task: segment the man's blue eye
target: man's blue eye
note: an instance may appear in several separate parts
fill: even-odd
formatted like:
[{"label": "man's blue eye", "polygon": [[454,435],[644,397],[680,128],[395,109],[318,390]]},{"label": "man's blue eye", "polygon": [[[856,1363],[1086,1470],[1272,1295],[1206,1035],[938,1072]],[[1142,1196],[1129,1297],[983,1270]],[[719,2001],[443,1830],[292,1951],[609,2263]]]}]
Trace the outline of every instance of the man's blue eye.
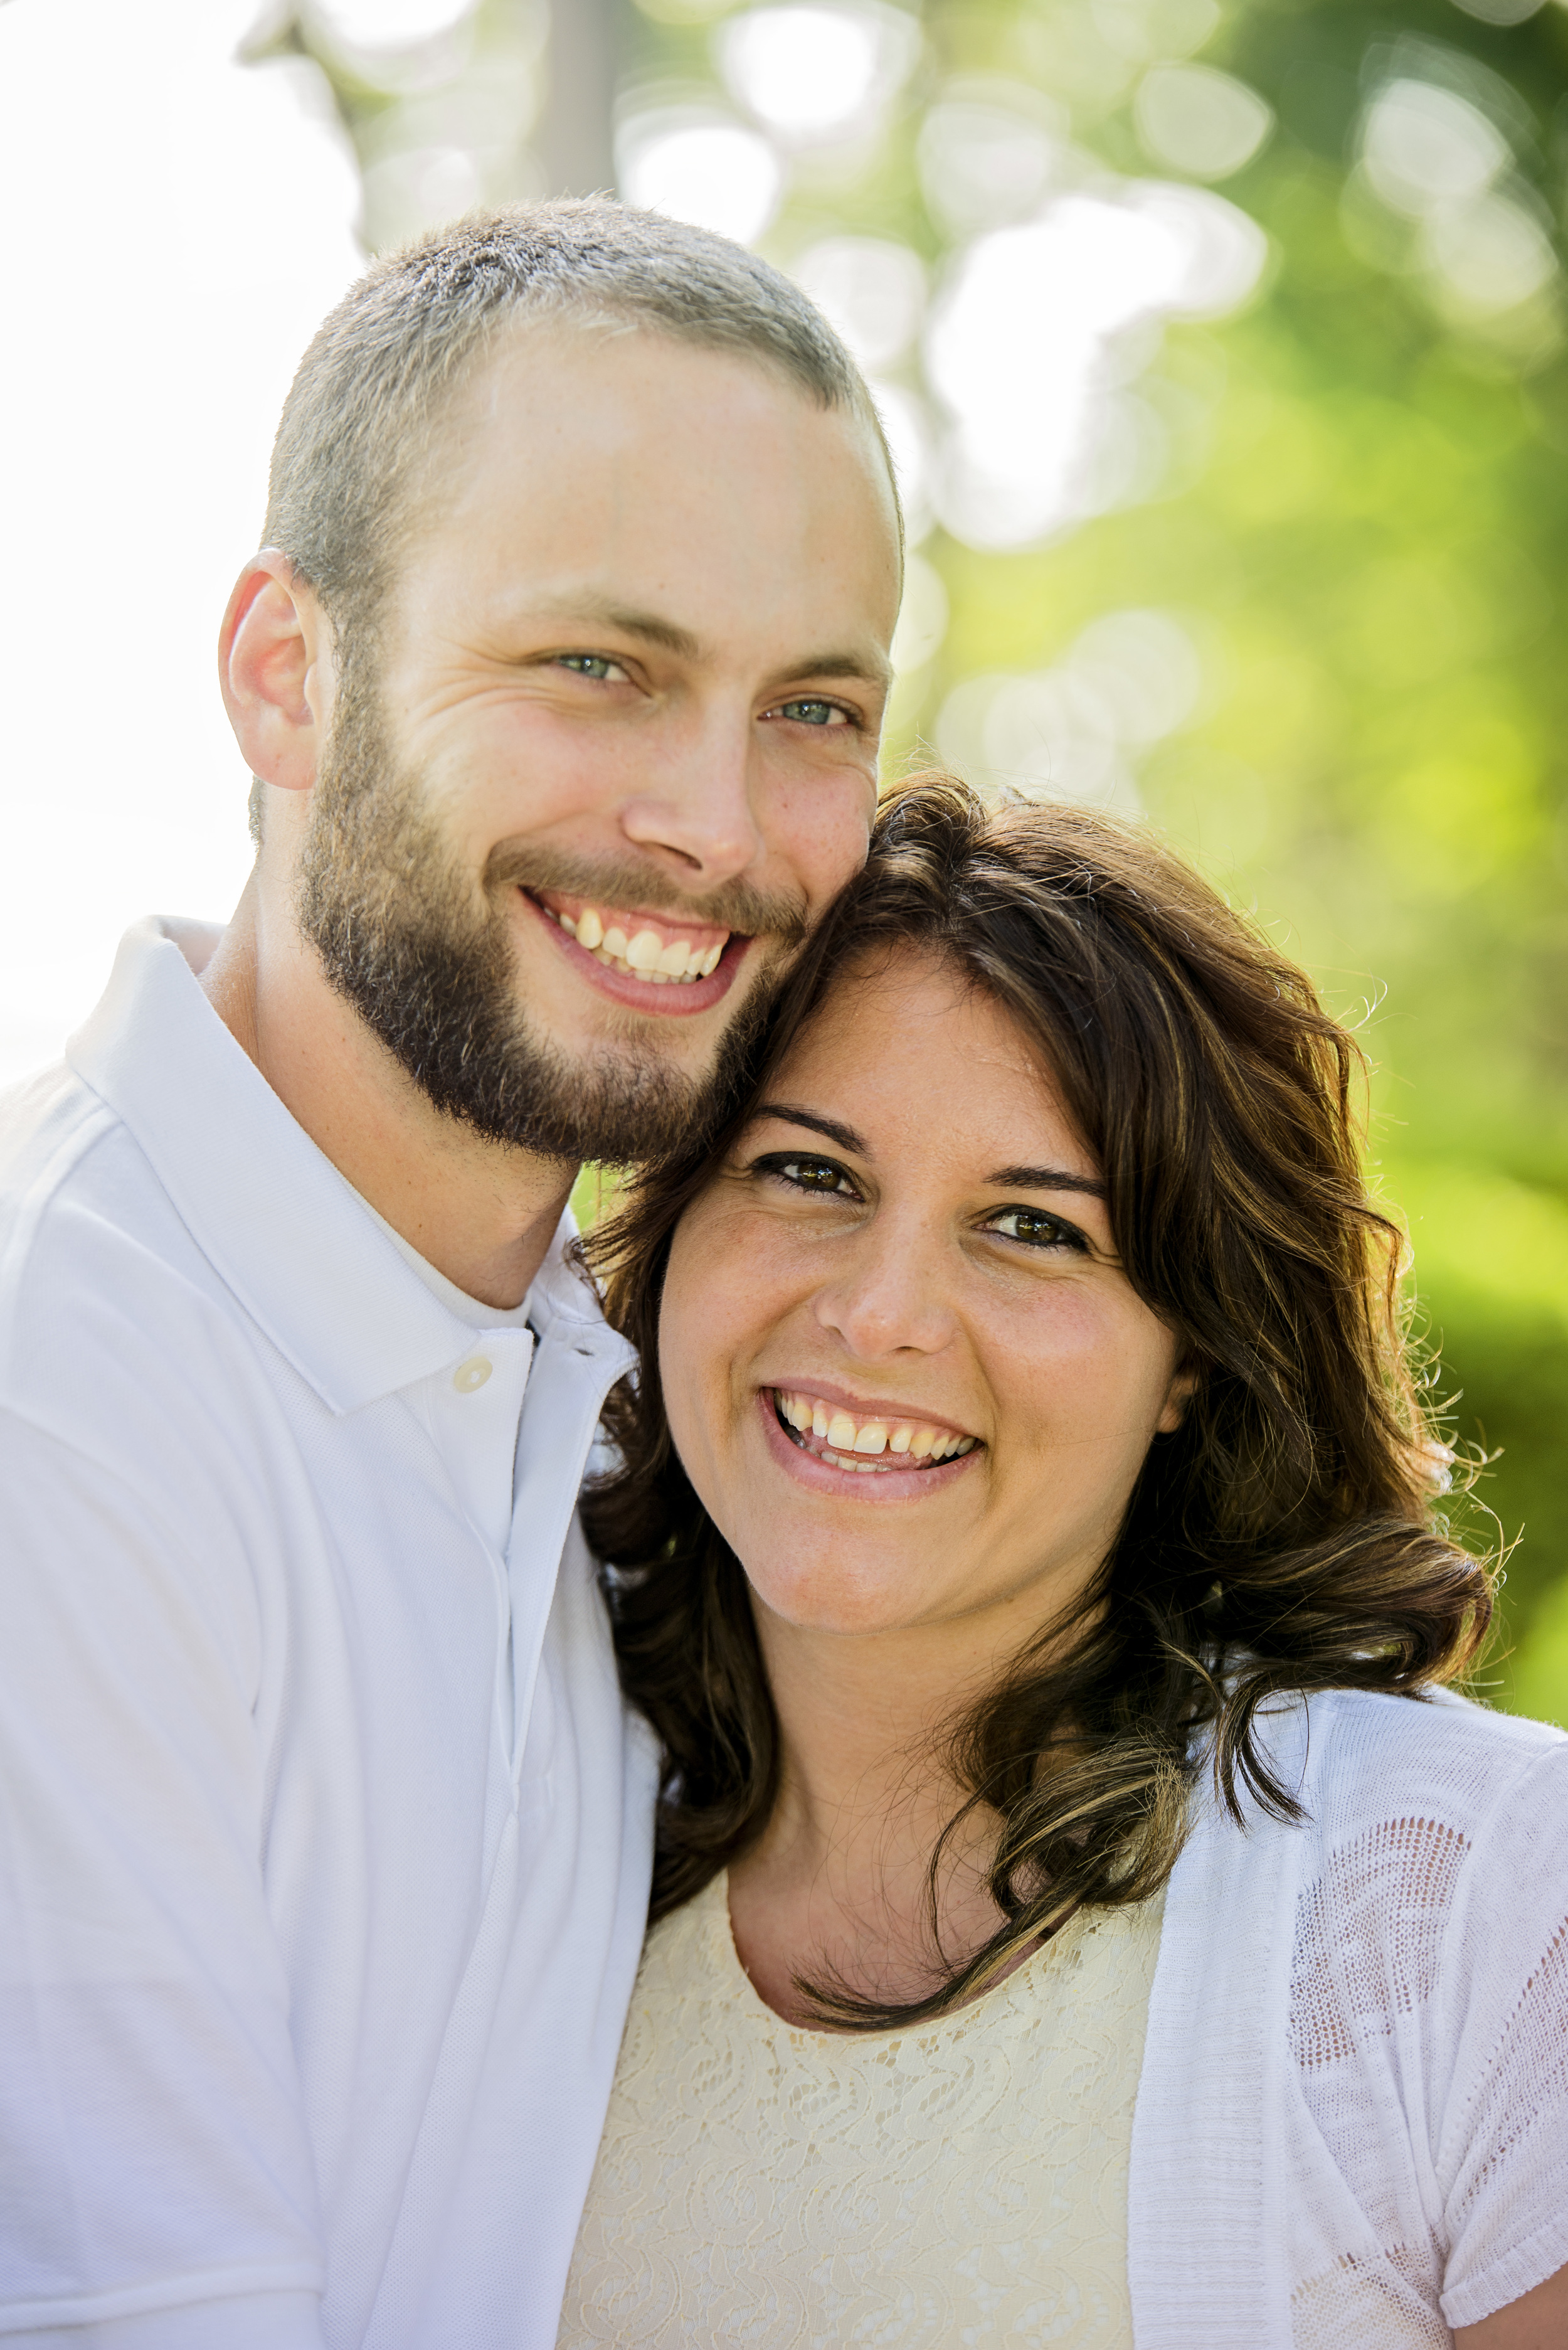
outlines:
[{"label": "man's blue eye", "polygon": [[617,665],[606,657],[581,655],[566,655],[559,657],[559,664],[583,675],[600,680],[607,679]]},{"label": "man's blue eye", "polygon": [[805,699],[781,704],[781,714],[795,722],[815,726],[826,726],[844,718],[845,714],[838,705],[818,699]]}]

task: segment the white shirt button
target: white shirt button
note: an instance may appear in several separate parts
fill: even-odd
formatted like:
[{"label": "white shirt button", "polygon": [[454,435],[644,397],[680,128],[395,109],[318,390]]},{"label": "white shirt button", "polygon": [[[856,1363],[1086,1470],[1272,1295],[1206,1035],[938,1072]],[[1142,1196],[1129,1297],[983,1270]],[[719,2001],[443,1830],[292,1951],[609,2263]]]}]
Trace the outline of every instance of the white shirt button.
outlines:
[{"label": "white shirt button", "polygon": [[452,1375],[452,1385],[462,1394],[472,1393],[484,1385],[492,1376],[493,1365],[488,1359],[481,1356],[473,1356],[461,1364]]}]

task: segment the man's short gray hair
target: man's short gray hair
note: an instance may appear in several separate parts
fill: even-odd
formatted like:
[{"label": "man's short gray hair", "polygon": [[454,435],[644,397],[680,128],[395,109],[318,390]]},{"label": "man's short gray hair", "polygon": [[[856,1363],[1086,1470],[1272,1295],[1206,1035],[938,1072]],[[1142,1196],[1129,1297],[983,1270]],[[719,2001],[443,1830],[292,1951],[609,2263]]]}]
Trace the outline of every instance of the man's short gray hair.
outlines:
[{"label": "man's short gray hair", "polygon": [[866,383],[838,336],[795,286],[765,261],[711,232],[599,198],[519,206],[468,218],[378,261],[327,317],[302,360],[286,400],[273,453],[265,534],[311,585],[339,631],[371,620],[388,588],[412,507],[414,481],[444,404],[503,327],[522,317],[643,328],[752,359],[775,370],[824,409],[847,408],[880,430]]}]

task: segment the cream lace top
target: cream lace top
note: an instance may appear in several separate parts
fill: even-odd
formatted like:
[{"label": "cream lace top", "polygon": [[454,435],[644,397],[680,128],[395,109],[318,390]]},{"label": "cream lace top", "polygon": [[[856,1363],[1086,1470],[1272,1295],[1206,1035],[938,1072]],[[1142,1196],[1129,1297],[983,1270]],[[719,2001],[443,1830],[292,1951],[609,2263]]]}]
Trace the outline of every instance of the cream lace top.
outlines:
[{"label": "cream lace top", "polygon": [[945,2021],[877,2036],[793,2029],[764,2005],[739,1964],[722,1877],[649,1934],[631,2005],[605,2131],[568,2280],[557,2350],[613,2344],[620,2350],[826,2350],[854,2342],[928,2350],[992,2344],[1016,2350],[1131,2350],[1127,2253],[1128,2153],[1163,1905],[1085,1915],[991,1992]]}]

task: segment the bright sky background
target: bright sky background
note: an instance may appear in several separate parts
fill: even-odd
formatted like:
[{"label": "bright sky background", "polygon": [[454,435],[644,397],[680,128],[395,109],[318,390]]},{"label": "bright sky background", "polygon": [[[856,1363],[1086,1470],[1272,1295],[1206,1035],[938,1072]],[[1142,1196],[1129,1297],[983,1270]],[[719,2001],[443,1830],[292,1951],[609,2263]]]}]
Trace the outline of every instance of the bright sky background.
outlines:
[{"label": "bright sky background", "polygon": [[234,50],[258,10],[254,0],[7,0],[0,7],[0,280],[5,295],[0,380],[0,1084],[48,1060],[100,993],[121,931],[149,910],[226,917],[247,871],[246,776],[219,702],[213,647],[236,570],[259,540],[270,440],[291,374],[317,322],[363,263],[353,235],[358,184],[322,84],[306,65],[237,66]]}]

